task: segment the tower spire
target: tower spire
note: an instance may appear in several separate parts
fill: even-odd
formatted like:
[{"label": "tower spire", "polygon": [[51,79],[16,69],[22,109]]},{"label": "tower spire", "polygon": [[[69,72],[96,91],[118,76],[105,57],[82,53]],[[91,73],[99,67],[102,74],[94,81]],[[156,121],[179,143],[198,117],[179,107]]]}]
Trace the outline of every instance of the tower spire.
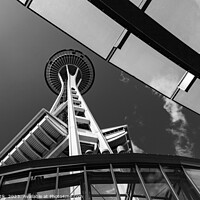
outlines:
[{"label": "tower spire", "polygon": [[[99,127],[91,113],[82,96],[83,91],[87,91],[92,84],[94,80],[94,69],[92,64],[90,60],[84,55],[82,53],[71,50],[67,51],[64,51],[54,55],[49,61],[46,68],[46,72],[48,84],[52,90],[57,91],[58,82],[55,82],[56,72],[58,77],[56,80],[60,81],[61,88],[58,97],[51,110],[52,113],[57,111],[57,109],[60,109],[59,113],[63,113],[67,111],[67,120],[62,117],[58,115],[58,117],[66,123],[68,128],[66,134],[70,135],[69,136],[69,155],[72,156],[76,155],[80,155],[84,153],[90,153],[100,151],[100,153],[113,153],[108,143],[104,137]],[[58,106],[65,103],[61,110]],[[77,57],[80,60],[77,63]],[[62,58],[62,64],[60,61]]]}]

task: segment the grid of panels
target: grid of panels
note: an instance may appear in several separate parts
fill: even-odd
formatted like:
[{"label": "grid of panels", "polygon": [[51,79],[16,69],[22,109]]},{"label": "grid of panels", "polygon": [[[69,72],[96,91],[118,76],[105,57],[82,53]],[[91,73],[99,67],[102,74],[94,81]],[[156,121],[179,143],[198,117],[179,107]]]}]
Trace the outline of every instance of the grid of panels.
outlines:
[{"label": "grid of panels", "polygon": [[[45,18],[52,23],[77,39],[82,43],[86,45],[92,49],[103,57],[106,58],[111,49],[123,30],[123,27],[118,24],[89,3],[88,1],[76,0],[77,1],[71,0],[66,1],[64,0],[60,0],[59,2],[55,0],[42,0],[44,1],[33,0],[30,6],[30,8]],[[66,18],[68,20],[62,20]]]}]

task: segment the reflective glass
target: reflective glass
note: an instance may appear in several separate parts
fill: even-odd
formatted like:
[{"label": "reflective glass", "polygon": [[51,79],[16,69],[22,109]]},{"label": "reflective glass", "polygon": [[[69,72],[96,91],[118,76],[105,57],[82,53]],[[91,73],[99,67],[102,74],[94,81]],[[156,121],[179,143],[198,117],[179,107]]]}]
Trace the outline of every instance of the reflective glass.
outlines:
[{"label": "reflective glass", "polygon": [[44,169],[44,171],[40,169],[40,170],[33,171],[32,174],[29,187],[28,190],[28,195],[37,197],[37,199],[52,198],[54,198],[56,194],[56,178],[57,176],[56,169]]},{"label": "reflective glass", "polygon": [[146,187],[148,192],[152,199],[163,198],[164,200],[164,198],[168,199],[175,200],[174,196],[173,196],[168,184],[167,183],[161,172],[158,168],[140,168],[140,172],[142,176]]},{"label": "reflective glass", "polygon": [[112,183],[112,182],[108,184],[103,183],[101,184],[91,184],[91,192],[92,196],[99,196],[106,197],[107,195],[111,195],[115,197],[116,195],[115,189],[113,184]]},{"label": "reflective glass", "polygon": [[[26,187],[28,179],[28,172],[24,172],[26,173],[20,173],[8,175],[3,178],[3,183],[1,189],[0,194],[6,197],[9,197],[11,195],[24,195],[24,194]],[[23,197],[21,197],[17,199],[21,199]]]},{"label": "reflective glass", "polygon": [[200,198],[200,196],[193,186],[192,185],[188,180],[181,168],[176,168],[169,170],[167,169],[169,168],[163,168],[165,173],[166,174],[174,189],[179,198],[179,199],[184,200],[195,200]]},{"label": "reflective glass", "polygon": [[194,169],[185,169],[186,173],[188,173],[188,174],[195,184],[199,189],[200,191],[200,170]]},{"label": "reflective glass", "polygon": [[152,2],[151,3],[147,9],[146,13],[164,27],[181,40],[189,46],[198,52],[200,52],[200,1],[196,0],[168,0],[164,1],[158,0],[152,0]]},{"label": "reflective glass", "polygon": [[188,92],[180,90],[179,91],[177,95],[175,96],[174,100],[191,109],[200,114],[200,100],[199,102],[200,96],[200,80],[198,79],[196,79],[196,80],[191,87]]},{"label": "reflective glass", "polygon": [[114,168],[117,167],[118,166],[113,165],[113,170],[116,178],[117,184],[117,185],[121,199],[125,198],[123,197],[127,197],[130,199],[134,199],[141,200],[146,199],[145,193],[143,188],[140,182],[140,180],[134,168],[133,167],[129,168]]},{"label": "reflective glass", "polygon": [[66,32],[97,53],[106,58],[108,54],[112,48],[114,44],[122,32],[124,28],[118,24],[94,6],[88,1],[79,0],[73,1],[75,0],[58,0],[60,1],[54,0],[34,0],[31,5],[30,8]]},{"label": "reflective glass", "polygon": [[130,35],[128,39],[124,45],[121,50],[118,49],[111,59],[111,62],[142,81],[147,84],[169,97],[172,95],[185,72],[184,70],[168,59],[140,40],[134,35]]},{"label": "reflective glass", "polygon": [[80,197],[82,197],[81,188],[81,186],[83,190],[83,182],[84,184],[83,176],[83,172],[78,172],[78,171],[71,173],[73,172],[65,171],[67,172],[62,171],[64,172],[59,173],[58,188],[58,194],[59,198],[65,198],[69,199],[75,197],[75,196]]},{"label": "reflective glass", "polygon": [[121,199],[123,197],[129,197],[130,199],[134,199],[141,200],[146,199],[145,193],[143,188],[141,184],[140,182],[139,184],[139,180],[138,178],[136,183],[135,181],[133,182],[132,180],[132,183],[128,183],[118,184],[117,185]]},{"label": "reflective glass", "polygon": [[66,199],[64,198],[68,199],[78,197],[82,197],[81,193],[81,189],[79,185],[75,185],[75,186],[60,188],[59,187],[58,193],[58,197],[62,199]]},{"label": "reflective glass", "polygon": [[183,79],[178,87],[179,88],[182,90],[187,91],[188,89],[188,88],[194,79],[196,77],[194,75],[188,72],[185,74],[185,75],[184,79]]},{"label": "reflective glass", "polygon": [[90,186],[90,189],[89,189],[92,199],[98,200],[102,199],[111,200],[117,200],[116,193],[112,177],[110,170],[110,166],[105,167],[107,168],[101,169],[94,169],[96,170],[87,169],[87,174],[88,182]]}]

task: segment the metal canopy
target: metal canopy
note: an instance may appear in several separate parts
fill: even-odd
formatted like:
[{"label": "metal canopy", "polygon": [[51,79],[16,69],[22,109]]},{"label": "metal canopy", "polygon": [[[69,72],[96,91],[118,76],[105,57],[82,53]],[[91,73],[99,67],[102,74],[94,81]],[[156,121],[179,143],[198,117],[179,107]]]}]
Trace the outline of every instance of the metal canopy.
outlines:
[{"label": "metal canopy", "polygon": [[107,0],[89,0],[91,3],[103,11],[103,12],[116,21],[129,31],[138,37],[146,43],[171,60],[196,76],[200,78],[200,55],[195,51],[185,44],[172,34],[156,22],[143,12],[137,7],[128,0],[122,0],[124,1],[118,0],[113,1]]}]

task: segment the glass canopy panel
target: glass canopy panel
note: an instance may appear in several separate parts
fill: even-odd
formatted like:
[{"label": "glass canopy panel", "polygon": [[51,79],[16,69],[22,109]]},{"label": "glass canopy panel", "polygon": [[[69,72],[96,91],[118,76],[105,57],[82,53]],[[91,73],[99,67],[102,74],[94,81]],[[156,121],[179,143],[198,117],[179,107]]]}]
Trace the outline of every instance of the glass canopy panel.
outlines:
[{"label": "glass canopy panel", "polygon": [[126,42],[121,50],[118,49],[111,59],[110,62],[120,67],[125,71],[139,79],[149,85],[170,98],[177,86],[185,71],[174,63],[150,47],[135,36],[134,35],[130,35]]},{"label": "glass canopy panel", "polygon": [[91,195],[91,199],[100,200],[100,199],[113,200],[117,200],[117,196],[116,191],[111,173],[110,168],[110,166],[106,166],[106,168],[103,167],[102,169],[91,169],[87,168],[87,175],[89,186],[89,190]]},{"label": "glass canopy panel", "polygon": [[148,192],[152,199],[168,199],[175,200],[175,198],[172,193],[169,187],[169,186],[166,181],[161,172],[158,168],[140,168],[140,171],[144,181],[145,185],[146,188]]},{"label": "glass canopy panel", "polygon": [[118,168],[114,163],[113,168],[113,169],[117,183],[117,185],[121,200],[122,199],[141,200],[147,199],[146,198],[146,197],[143,187],[137,174],[133,166],[130,168]]},{"label": "glass canopy panel", "polygon": [[46,199],[54,197],[56,194],[56,178],[57,176],[56,169],[52,168],[53,169],[49,168],[50,169],[37,170],[33,171],[31,175],[31,178],[28,190],[28,195],[31,196],[37,196],[37,199],[42,199],[46,198]]},{"label": "glass canopy panel", "polygon": [[200,96],[200,80],[198,79],[196,79],[196,80],[193,84],[191,88],[190,88],[188,92],[187,92],[180,90],[179,91],[177,95],[175,96],[174,100],[191,109],[200,114],[200,100],[199,102]]},{"label": "glass canopy panel", "polygon": [[115,43],[122,32],[124,28],[117,23],[102,12],[94,6],[88,1],[78,0],[74,1],[74,0],[41,0],[43,1],[38,0],[34,0],[30,6],[30,8],[63,30],[100,55],[105,58],[106,58]]},{"label": "glass canopy panel", "polygon": [[[16,196],[14,195],[19,195],[17,199],[23,199],[23,195],[24,195],[26,189],[29,173],[27,172],[19,172],[21,173],[7,175],[3,178],[3,182],[1,187],[0,194],[3,197],[5,197],[5,199],[9,199],[13,196],[14,197],[10,199],[14,199]],[[22,196],[20,196],[21,194]]]},{"label": "glass canopy panel", "polygon": [[185,175],[182,169],[178,168],[171,168],[163,167],[164,171],[172,185],[174,189],[174,190],[178,196],[179,199],[184,200],[191,200],[198,199],[200,198],[199,194],[188,180]]},{"label": "glass canopy panel", "polygon": [[199,189],[200,191],[200,170],[194,169],[189,169],[185,168],[186,173],[188,173],[188,174],[192,180]]},{"label": "glass canopy panel", "polygon": [[146,11],[147,14],[164,27],[181,40],[189,46],[198,52],[200,52],[200,1],[196,0],[169,0],[165,1],[157,0],[153,0],[149,6]]}]

